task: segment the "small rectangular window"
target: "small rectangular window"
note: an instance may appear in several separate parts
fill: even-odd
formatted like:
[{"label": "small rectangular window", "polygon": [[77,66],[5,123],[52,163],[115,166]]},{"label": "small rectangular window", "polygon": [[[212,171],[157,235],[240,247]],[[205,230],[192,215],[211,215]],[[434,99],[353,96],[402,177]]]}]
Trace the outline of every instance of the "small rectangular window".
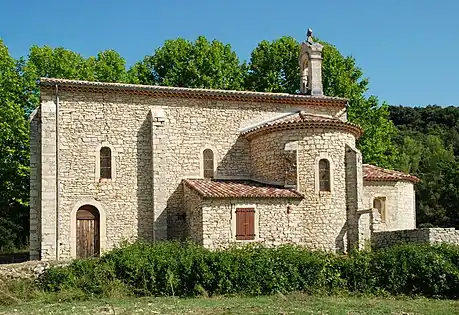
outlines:
[{"label": "small rectangular window", "polygon": [[214,178],[214,155],[212,150],[208,149],[207,149],[203,151],[203,172],[204,178]]},{"label": "small rectangular window", "polygon": [[319,187],[320,191],[327,191],[327,192],[331,191],[330,184],[330,162],[326,159],[321,159],[319,162]]},{"label": "small rectangular window", "polygon": [[236,240],[255,240],[255,208],[236,208]]},{"label": "small rectangular window", "polygon": [[102,147],[100,151],[100,178],[106,179],[110,179],[111,177],[111,149],[107,147]]},{"label": "small rectangular window", "polygon": [[373,202],[373,208],[377,209],[381,217],[381,222],[384,223],[386,222],[386,198],[384,197],[376,197]]}]

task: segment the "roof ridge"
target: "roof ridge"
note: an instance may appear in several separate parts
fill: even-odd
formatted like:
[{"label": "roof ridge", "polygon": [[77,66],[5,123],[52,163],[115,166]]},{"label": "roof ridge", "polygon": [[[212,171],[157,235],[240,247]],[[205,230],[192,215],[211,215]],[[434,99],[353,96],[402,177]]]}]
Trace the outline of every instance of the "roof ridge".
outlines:
[{"label": "roof ridge", "polygon": [[283,93],[263,92],[251,91],[233,90],[215,89],[195,88],[177,87],[154,85],[148,85],[121,83],[103,82],[67,79],[40,77],[40,86],[52,86],[59,85],[71,88],[100,88],[115,89],[133,91],[144,91],[170,93],[183,93],[209,95],[235,96],[258,97],[264,97],[268,99],[284,99],[300,101],[312,100],[319,101],[333,101],[337,103],[344,103],[339,105],[344,106],[348,99],[344,98],[320,95],[313,95],[295,94]]},{"label": "roof ridge", "polygon": [[182,179],[186,185],[197,192],[201,197],[220,198],[236,197],[245,198],[303,198],[305,195],[294,189],[281,186],[265,184],[257,181],[244,179],[238,180],[237,179],[221,181],[215,180],[208,180],[200,178],[195,178],[191,179]]},{"label": "roof ridge", "polygon": [[392,170],[386,169],[382,167],[370,164],[362,164],[363,170],[364,180],[378,180],[385,181],[383,180],[394,181],[403,181],[403,180],[415,182],[415,183],[420,181],[420,179],[414,175],[400,171],[396,170]]}]

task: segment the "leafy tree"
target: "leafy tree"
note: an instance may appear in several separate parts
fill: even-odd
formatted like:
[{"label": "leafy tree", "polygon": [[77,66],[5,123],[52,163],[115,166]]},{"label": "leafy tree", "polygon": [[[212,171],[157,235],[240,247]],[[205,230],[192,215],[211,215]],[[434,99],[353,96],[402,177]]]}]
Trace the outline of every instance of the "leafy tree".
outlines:
[{"label": "leafy tree", "polygon": [[[323,52],[323,82],[324,94],[328,96],[348,97],[350,105],[348,112],[349,120],[362,126],[364,134],[358,143],[366,162],[386,167],[392,167],[396,153],[396,149],[390,140],[397,132],[389,118],[389,112],[386,104],[379,105],[378,99],[374,96],[367,98],[363,95],[368,91],[368,79],[364,78],[362,70],[356,66],[355,60],[352,56],[345,57],[332,45],[322,41],[318,41],[324,45]],[[271,42],[263,41],[253,50],[248,67],[248,74],[245,81],[247,90],[297,93],[299,85],[299,70],[298,57],[300,49],[299,43],[291,37],[283,37]]]},{"label": "leafy tree", "polygon": [[27,62],[24,71],[29,73],[30,76],[34,75],[37,79],[41,77],[87,80],[93,76],[93,70],[91,66],[84,57],[79,54],[61,47],[53,48],[46,46],[40,47],[35,45],[30,48]]},{"label": "leafy tree", "polygon": [[417,214],[418,224],[430,223],[436,226],[447,226],[452,222],[448,216],[448,210],[444,202],[446,197],[451,194],[449,182],[451,181],[451,170],[457,168],[457,164],[453,153],[452,148],[445,147],[442,140],[438,136],[428,135],[424,141],[424,147],[418,173],[422,179],[417,188]]},{"label": "leafy tree", "polygon": [[405,136],[402,143],[400,144],[399,153],[396,163],[396,169],[408,173],[412,174],[416,174],[420,173],[419,166],[422,156],[423,146],[420,142],[409,136]]},{"label": "leafy tree", "polygon": [[0,39],[0,249],[7,249],[25,245],[26,238],[28,234],[28,206],[29,184],[28,176],[29,170],[29,141],[28,137],[29,131],[23,110],[23,106],[25,99],[23,92],[23,81],[17,69],[15,60],[10,56],[7,48]]},{"label": "leafy tree", "polygon": [[299,43],[293,37],[282,37],[271,42],[265,40],[261,41],[258,45],[252,52],[250,62],[248,66],[248,73],[245,82],[245,87],[247,90],[271,92],[290,93],[297,93],[299,90],[299,79],[300,81],[298,58],[300,51]]},{"label": "leafy tree", "polygon": [[216,40],[209,42],[205,37],[199,36],[194,43],[182,38],[172,40],[167,40],[162,47],[156,50],[152,56],[146,56],[143,61],[135,64],[130,71],[131,79],[135,82],[143,84],[155,84],[167,86],[172,86],[198,88],[225,89],[240,90],[243,86],[243,82],[245,74],[245,65],[241,64],[236,54],[232,50],[230,45],[226,45]]},{"label": "leafy tree", "polygon": [[417,217],[419,225],[426,226],[459,227],[459,211],[457,207],[459,203],[459,164],[457,159],[459,152],[459,139],[458,135],[459,127],[459,107],[449,107],[443,108],[439,106],[416,107],[390,106],[390,116],[399,130],[399,135],[393,139],[400,153],[397,162],[397,168],[414,174],[421,178],[421,182],[416,185]]},{"label": "leafy tree", "polygon": [[35,45],[30,48],[27,60],[22,58],[19,62],[19,69],[25,83],[25,88],[28,92],[28,105],[27,112],[29,113],[39,105],[39,97],[38,80],[43,77],[70,79],[106,82],[130,82],[131,80],[125,66],[126,62],[115,50],[106,50],[98,53],[96,57],[92,56],[86,59],[82,55],[62,47],[54,48],[47,46],[40,47]]},{"label": "leafy tree", "polygon": [[90,78],[100,82],[126,82],[130,81],[128,77],[128,73],[126,70],[126,63],[125,59],[121,57],[117,51],[111,50],[106,50],[98,53],[97,57],[90,57],[87,61],[93,71],[93,76],[94,77]]}]

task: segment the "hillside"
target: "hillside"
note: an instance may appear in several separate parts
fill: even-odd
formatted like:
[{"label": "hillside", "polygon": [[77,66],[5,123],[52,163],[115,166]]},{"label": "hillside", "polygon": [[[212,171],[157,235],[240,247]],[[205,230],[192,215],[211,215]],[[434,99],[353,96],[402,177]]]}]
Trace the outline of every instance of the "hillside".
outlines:
[{"label": "hillside", "polygon": [[459,107],[441,107],[436,105],[423,107],[389,106],[390,118],[400,132],[392,139],[399,152],[395,168],[420,177],[422,181],[416,186],[417,210],[417,221],[419,226],[429,226],[454,227],[459,228],[459,188]]}]

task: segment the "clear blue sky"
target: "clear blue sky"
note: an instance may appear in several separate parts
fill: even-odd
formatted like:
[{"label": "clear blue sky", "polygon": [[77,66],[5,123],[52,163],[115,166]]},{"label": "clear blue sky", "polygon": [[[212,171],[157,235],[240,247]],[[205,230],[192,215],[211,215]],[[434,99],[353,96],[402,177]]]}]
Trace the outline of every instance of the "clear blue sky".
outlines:
[{"label": "clear blue sky", "polygon": [[263,39],[272,40],[287,34],[303,41],[307,27],[312,28],[316,36],[335,45],[344,55],[353,55],[359,65],[370,79],[370,93],[390,103],[416,106],[429,104],[450,105],[459,105],[459,0],[387,0],[383,1],[361,0],[282,0],[155,0],[128,0],[89,0],[67,1],[3,0],[0,4],[0,35],[15,58],[26,55],[31,44],[61,46],[88,56],[106,49],[116,49],[126,60],[129,65],[151,53],[167,39],[182,37],[193,40],[200,35],[230,43],[242,60],[249,60],[251,50]]}]

